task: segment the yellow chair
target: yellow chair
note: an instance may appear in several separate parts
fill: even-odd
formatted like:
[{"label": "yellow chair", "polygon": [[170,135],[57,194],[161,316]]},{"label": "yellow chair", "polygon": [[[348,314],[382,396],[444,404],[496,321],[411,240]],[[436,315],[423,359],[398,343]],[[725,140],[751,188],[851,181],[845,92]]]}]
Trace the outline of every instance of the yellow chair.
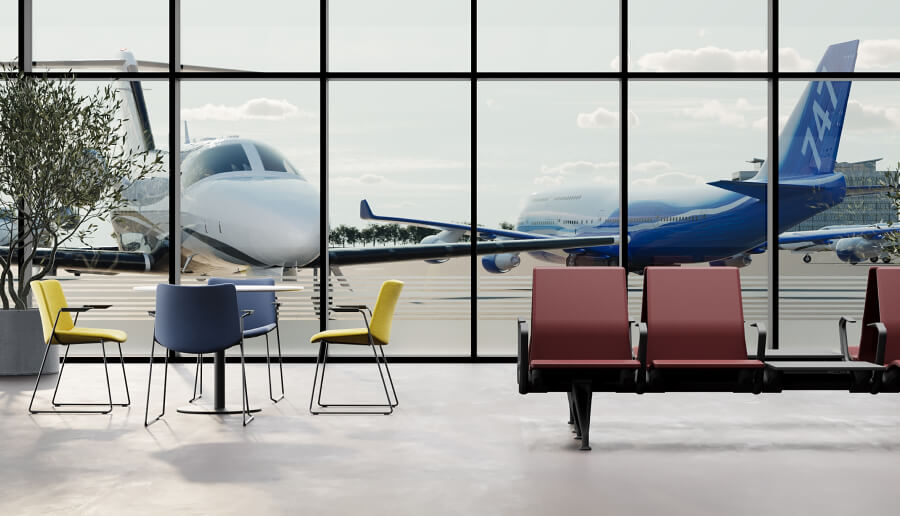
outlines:
[{"label": "yellow chair", "polygon": [[[79,314],[94,309],[106,309],[112,305],[87,305],[80,307],[69,307],[60,284],[57,280],[31,281],[41,317],[44,337],[47,346],[28,409],[30,413],[96,413],[105,414],[111,412],[113,406],[130,406],[130,398],[121,345],[127,338],[127,334],[121,330],[75,327]],[[102,350],[108,395],[108,403],[57,403],[56,398],[60,381],[63,374],[70,344],[99,343]],[[106,410],[33,410],[34,400],[51,345],[65,345],[66,349],[61,365],[51,402],[54,407],[67,406],[106,406]],[[123,403],[113,403],[111,391],[105,345],[106,341],[117,342],[127,401]],[[75,319],[71,318],[71,313],[75,313]]]},{"label": "yellow chair", "polygon": [[[311,343],[321,343],[318,352],[309,409],[312,414],[391,414],[399,402],[384,353],[383,347],[389,343],[393,317],[399,296],[404,283],[396,280],[388,280],[382,284],[373,312],[364,305],[337,306],[330,309],[335,312],[360,312],[367,327],[362,328],[327,330],[313,335],[310,340]],[[328,355],[328,349],[331,344],[369,345],[372,349],[382,382],[387,400],[387,404],[323,404],[321,400]],[[322,408],[335,407],[379,407],[386,411],[354,411],[314,410],[313,405],[317,389],[318,393],[317,405]],[[393,393],[393,401],[389,393],[381,366],[382,362]],[[319,377],[319,365],[321,361],[322,373]],[[365,313],[369,312],[370,322]],[[377,350],[381,351],[380,358]],[[319,382],[318,389],[315,384]]]}]

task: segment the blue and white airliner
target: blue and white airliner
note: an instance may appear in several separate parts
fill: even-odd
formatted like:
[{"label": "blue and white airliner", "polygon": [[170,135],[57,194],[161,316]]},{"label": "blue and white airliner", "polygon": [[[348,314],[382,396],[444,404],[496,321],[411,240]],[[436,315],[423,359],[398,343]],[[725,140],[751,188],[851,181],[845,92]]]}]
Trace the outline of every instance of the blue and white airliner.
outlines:
[{"label": "blue and white airliner", "polygon": [[[745,181],[723,180],[669,191],[631,192],[628,204],[628,269],[637,272],[650,265],[670,265],[708,262],[713,265],[743,266],[749,264],[752,255],[766,251],[766,197],[768,163],[764,163],[755,177]],[[843,174],[833,171],[852,82],[822,80],[809,83],[779,137],[779,246],[783,248],[836,241],[848,257],[866,255],[856,251],[896,229],[883,225],[838,226],[812,231],[784,232],[798,223],[840,203],[849,196],[874,193],[871,187],[848,188]],[[553,189],[531,194],[518,218],[516,230],[478,229],[479,237],[488,240],[511,238],[606,236],[617,239],[620,225],[617,188],[597,185]],[[553,263],[572,265],[606,265],[618,262],[618,243],[578,249],[531,251],[533,257]],[[853,72],[859,44],[857,40],[829,46],[816,72]],[[367,202],[361,202],[361,217],[368,220],[413,224],[444,229],[436,238],[454,238],[469,226],[418,219],[375,215]],[[483,256],[483,268],[492,273],[507,272],[521,263],[518,252]]]}]

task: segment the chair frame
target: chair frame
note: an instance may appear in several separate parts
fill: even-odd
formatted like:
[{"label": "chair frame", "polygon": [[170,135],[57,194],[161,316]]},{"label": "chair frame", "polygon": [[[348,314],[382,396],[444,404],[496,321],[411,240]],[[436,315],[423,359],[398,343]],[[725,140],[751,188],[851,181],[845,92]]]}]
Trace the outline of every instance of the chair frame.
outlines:
[{"label": "chair frame", "polygon": [[[266,340],[266,359],[269,393],[269,397],[272,402],[276,403],[284,399],[285,393],[283,367],[283,358],[280,340],[279,310],[281,306],[281,302],[274,302],[276,310],[275,328],[262,335]],[[278,355],[278,362],[281,393],[277,398],[274,395],[272,381],[269,334],[274,331],[276,335],[276,339]],[[188,401],[191,403],[201,398],[203,393],[202,376],[203,378],[202,359],[203,355],[198,353],[197,360],[193,393],[193,397]]]},{"label": "chair frame", "polygon": [[[372,336],[369,324],[369,319],[373,314],[367,305],[343,305],[330,308],[334,312],[357,312],[361,314],[365,323],[369,345],[372,349],[387,400],[386,404],[338,403],[322,403],[322,394],[324,385],[325,371],[327,365],[328,349],[331,344],[342,344],[358,346],[360,344],[349,344],[338,342],[330,342],[326,339],[322,339],[317,357],[309,408],[310,413],[314,415],[325,414],[378,414],[389,415],[393,413],[393,409],[398,406],[399,402],[382,345],[376,345]],[[371,411],[353,410],[349,411],[331,410],[318,410],[313,408],[314,401],[319,408],[339,407],[346,408],[358,407],[362,408],[373,407],[379,407],[387,411]],[[387,383],[381,367],[382,362],[387,373]],[[387,386],[389,381],[394,398],[389,394]],[[319,368],[320,362],[322,371],[321,376],[319,374]],[[380,357],[377,349],[382,347]]]},{"label": "chair frame", "polygon": [[[162,411],[151,420],[149,418],[150,399],[155,345],[159,344],[165,348],[166,347],[157,341],[155,331],[151,344],[151,350],[150,354],[147,395],[145,410],[144,426],[147,427],[159,420],[165,415],[167,386],[167,378],[169,359],[169,353],[165,353],[164,364],[164,373],[162,395]],[[247,426],[250,422],[254,420],[254,416],[250,413],[245,362],[243,330],[243,322],[244,318],[252,314],[252,310],[243,310],[240,317],[241,335],[239,343],[242,373],[242,426]],[[153,311],[148,311],[148,315],[155,318],[157,312]],[[198,362],[202,355],[198,353]]]},{"label": "chair frame", "polygon": [[[69,344],[58,342],[54,344],[53,341],[56,336],[56,330],[61,314],[65,312],[76,314],[72,325],[77,325],[79,314],[94,309],[106,309],[112,305],[85,305],[80,307],[68,307],[62,308],[58,311],[51,334],[47,342],[46,347],[28,408],[30,414],[109,414],[115,406],[128,407],[131,403],[130,392],[128,386],[124,357],[120,343],[117,343],[125,388],[126,398],[126,403],[113,403],[107,357],[105,349],[106,340],[102,339],[97,341]],[[92,344],[99,343],[102,351],[108,396],[108,403],[61,403],[56,400],[60,383],[65,367],[67,358],[71,345]],[[35,410],[33,405],[50,349],[51,345],[62,345],[66,347],[51,400],[51,404],[55,407],[75,407],[79,406],[86,407],[108,407],[104,410],[91,410],[87,409],[71,410]]]}]

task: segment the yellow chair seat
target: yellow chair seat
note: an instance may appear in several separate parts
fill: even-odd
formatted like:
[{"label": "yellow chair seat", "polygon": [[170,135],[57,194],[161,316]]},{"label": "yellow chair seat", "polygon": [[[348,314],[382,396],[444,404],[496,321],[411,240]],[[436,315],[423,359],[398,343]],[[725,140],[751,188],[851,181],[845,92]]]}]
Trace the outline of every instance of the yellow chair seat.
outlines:
[{"label": "yellow chair seat", "polygon": [[[327,330],[316,334],[311,337],[310,342],[315,343],[321,341],[326,341],[330,343],[365,345],[369,345],[368,332],[365,328],[353,328],[349,329],[343,329]],[[378,339],[373,337],[374,344],[379,345],[385,345],[386,343],[382,342]]]},{"label": "yellow chair seat", "polygon": [[124,331],[112,329],[105,329],[81,327],[77,327],[67,330],[61,330],[57,329],[55,333],[54,343],[61,344],[72,344],[98,342],[101,340],[117,342],[121,343],[127,341],[127,335]]}]

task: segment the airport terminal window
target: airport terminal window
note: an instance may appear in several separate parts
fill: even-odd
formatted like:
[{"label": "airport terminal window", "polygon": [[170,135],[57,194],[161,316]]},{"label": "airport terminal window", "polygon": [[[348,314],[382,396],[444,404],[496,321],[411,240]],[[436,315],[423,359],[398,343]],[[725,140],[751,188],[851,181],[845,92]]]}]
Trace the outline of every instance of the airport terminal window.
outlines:
[{"label": "airport terminal window", "polygon": [[[397,198],[373,201],[373,210],[389,215],[427,217],[452,197],[451,222],[557,234],[579,234],[584,230],[617,232],[619,224],[668,226],[712,224],[715,212],[670,212],[645,205],[597,213],[520,209],[543,202],[573,205],[590,201],[597,190],[610,191],[602,206],[617,206],[620,186],[636,201],[653,188],[676,197],[674,183],[729,190],[722,181],[751,182],[765,161],[767,131],[781,129],[807,83],[804,76],[784,77],[783,72],[811,73],[828,45],[861,39],[855,69],[878,81],[853,80],[836,167],[850,187],[866,187],[900,162],[892,152],[898,126],[895,74],[900,68],[893,3],[864,0],[850,3],[834,0],[777,2],[780,24],[766,27],[771,2],[563,0],[554,4],[535,1],[333,1],[326,12],[316,0],[272,0],[249,12],[239,0],[181,0],[181,61],[170,68],[168,2],[153,0],[137,17],[112,0],[25,0],[33,5],[31,49],[35,62],[55,60],[51,75],[81,59],[75,71],[97,80],[140,80],[147,96],[157,148],[168,150],[168,135],[183,127],[177,145],[193,148],[204,140],[252,139],[266,144],[225,142],[202,153],[184,152],[182,193],[205,176],[260,167],[284,179],[307,176],[293,184],[320,202],[334,220],[318,220],[318,201],[285,203],[332,235],[332,246],[357,246],[335,231],[338,216],[359,225],[359,201],[381,191]],[[701,243],[710,252],[687,266],[708,266],[711,261],[744,266],[745,309],[764,317],[766,302],[776,305],[771,336],[784,342],[804,339],[805,331],[842,311],[858,315],[864,266],[895,259],[888,251],[846,237],[804,251],[783,246],[772,258],[777,278],[766,268],[771,244],[720,258],[711,239]],[[438,319],[456,334],[453,355],[471,348],[471,358],[513,355],[508,321],[528,313],[528,271],[542,259],[585,266],[587,257],[520,252],[518,261],[507,255],[455,257],[445,264],[398,265],[418,286],[455,282],[443,305],[457,310],[443,315],[418,300],[407,329]],[[140,217],[121,217],[124,234],[103,230],[96,243],[125,250],[147,250],[165,241],[168,176],[142,186]],[[884,197],[848,197],[838,205],[781,230],[808,231],[841,225],[895,223],[898,215]],[[329,319],[318,296],[320,269],[311,266],[323,250],[308,242],[307,264],[283,267],[284,281],[306,281],[309,294],[296,302],[290,315],[305,335]],[[450,110],[401,96],[404,90],[427,81],[461,86]],[[0,2],[0,61],[12,59],[19,50],[7,34],[25,38],[16,32],[16,2]],[[415,244],[435,235],[405,228],[406,233],[384,230],[367,245]],[[398,138],[411,127],[384,122],[415,115],[435,125],[428,138]],[[229,227],[175,213],[183,228],[217,237]],[[356,276],[351,283],[373,285],[386,277],[356,265],[328,276],[339,285],[347,269]],[[638,237],[627,240],[631,261],[671,261],[678,256],[648,253]],[[360,97],[376,93],[398,97],[391,113],[380,106],[354,105],[349,95]],[[353,154],[379,138],[394,140],[390,155],[361,159]],[[172,270],[201,270],[192,250],[172,252]],[[781,114],[770,127],[766,82],[777,85]],[[170,120],[167,105],[170,86],[180,94],[181,112]],[[266,267],[229,259],[222,262],[243,274]],[[154,237],[146,237],[138,225],[153,212]],[[768,70],[770,53],[777,51],[779,70]],[[627,27],[618,28],[620,7],[627,8]],[[419,146],[435,150],[434,156],[415,156]],[[780,49],[769,48],[767,34],[776,34]],[[628,276],[634,298],[641,276]],[[613,245],[604,258],[614,263],[619,249]],[[358,145],[347,143],[362,133],[372,136]],[[123,275],[99,281],[136,281]],[[409,356],[429,356],[410,346]],[[815,337],[830,346],[832,334]],[[753,218],[754,231],[767,222]]]},{"label": "airport terminal window", "polygon": [[184,186],[190,185],[212,175],[222,173],[251,170],[250,162],[242,144],[234,144],[221,145],[197,151],[188,155],[183,164],[182,176]]}]

